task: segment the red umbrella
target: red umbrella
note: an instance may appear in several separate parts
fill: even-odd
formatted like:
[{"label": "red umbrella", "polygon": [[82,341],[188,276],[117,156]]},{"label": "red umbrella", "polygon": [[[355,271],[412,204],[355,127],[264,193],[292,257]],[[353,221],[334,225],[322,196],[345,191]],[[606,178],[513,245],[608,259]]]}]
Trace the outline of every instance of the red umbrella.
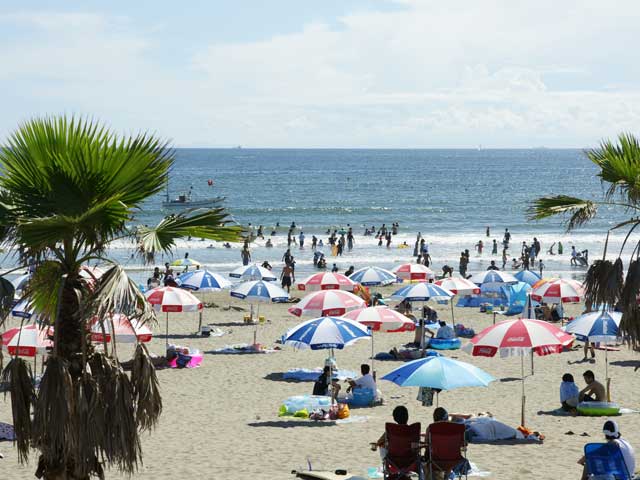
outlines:
[{"label": "red umbrella", "polygon": [[531,293],[531,298],[536,301],[550,303],[579,303],[584,296],[584,289],[580,283],[574,280],[556,278],[558,279],[551,279],[539,285],[535,286]]},{"label": "red umbrella", "polygon": [[317,273],[308,277],[297,285],[299,290],[308,291],[331,290],[341,290],[352,291],[357,284],[348,277],[339,273],[325,272],[327,273]]},{"label": "red umbrella", "polygon": [[92,321],[90,325],[91,340],[94,342],[110,342],[112,338],[111,329],[113,321],[116,342],[129,343],[140,342],[145,343],[151,341],[153,335],[149,327],[145,325],[141,325],[135,320],[130,320],[127,316],[120,314],[115,314],[110,318],[104,319],[102,327],[96,316]]},{"label": "red umbrella", "polygon": [[433,271],[427,267],[421,264],[407,263],[398,266],[392,269],[392,272],[396,274],[398,278],[409,281],[427,281],[436,277]]},{"label": "red umbrella", "polygon": [[157,287],[145,293],[147,299],[154,307],[158,311],[166,312],[166,343],[168,346],[168,316],[169,312],[189,312],[200,311],[204,308],[202,302],[192,294],[186,290],[175,287]]},{"label": "red umbrella", "polygon": [[2,347],[11,355],[34,357],[38,354],[46,354],[48,350],[53,347],[53,342],[49,337],[52,333],[52,328],[41,328],[40,326],[31,324],[18,328],[13,328],[8,330],[2,334]]},{"label": "red umbrella", "polygon": [[325,290],[307,295],[295,306],[288,309],[291,314],[298,316],[303,314],[317,317],[320,316],[340,316],[353,309],[365,307],[366,303],[363,299],[349,292],[338,290]]},{"label": "red umbrella", "polygon": [[444,278],[435,282],[438,285],[450,291],[455,294],[460,295],[475,295],[480,294],[481,290],[476,284],[464,278],[460,277],[451,277],[449,278]]},{"label": "red umbrella", "polygon": [[521,423],[524,427],[525,413],[524,356],[536,354],[540,356],[561,352],[564,347],[569,347],[575,338],[556,326],[540,320],[524,319],[502,321],[483,330],[475,336],[462,349],[474,356],[480,356],[493,357],[499,353],[501,357],[521,356],[522,403]]}]

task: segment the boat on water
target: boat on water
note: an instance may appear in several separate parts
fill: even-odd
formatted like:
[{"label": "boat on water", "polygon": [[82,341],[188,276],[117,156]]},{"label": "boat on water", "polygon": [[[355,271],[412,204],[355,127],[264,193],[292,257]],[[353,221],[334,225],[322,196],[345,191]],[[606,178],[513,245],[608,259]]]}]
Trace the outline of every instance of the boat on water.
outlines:
[{"label": "boat on water", "polygon": [[162,203],[162,207],[167,208],[186,208],[209,207],[213,207],[217,206],[224,201],[225,198],[220,196],[207,198],[194,198],[193,193],[193,186],[191,186],[189,190],[178,195],[172,198],[167,187],[166,199]]}]

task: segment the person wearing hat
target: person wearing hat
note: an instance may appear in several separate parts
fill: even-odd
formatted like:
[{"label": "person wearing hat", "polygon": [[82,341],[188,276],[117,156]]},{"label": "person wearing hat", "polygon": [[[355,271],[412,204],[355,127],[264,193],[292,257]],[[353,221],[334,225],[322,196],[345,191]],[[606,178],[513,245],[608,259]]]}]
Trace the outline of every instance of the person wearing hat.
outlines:
[{"label": "person wearing hat", "polygon": [[451,339],[456,337],[455,330],[444,321],[440,320],[439,322],[439,327],[436,333],[435,338],[440,339]]},{"label": "person wearing hat", "polygon": [[[628,441],[624,440],[621,436],[617,422],[608,419],[603,426],[603,433],[607,442],[617,444],[622,454],[626,468],[630,475],[634,476],[636,463],[634,450]],[[582,476],[582,480],[587,480],[589,477],[589,473],[586,466],[586,460],[584,456],[577,463],[584,466]]]}]

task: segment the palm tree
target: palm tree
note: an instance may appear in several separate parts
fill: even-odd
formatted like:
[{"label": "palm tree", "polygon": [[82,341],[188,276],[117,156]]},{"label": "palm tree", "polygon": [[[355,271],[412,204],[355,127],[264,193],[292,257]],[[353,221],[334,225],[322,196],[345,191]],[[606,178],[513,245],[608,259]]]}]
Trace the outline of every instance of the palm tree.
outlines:
[{"label": "palm tree", "polygon": [[[597,215],[599,207],[604,206],[620,209],[631,216],[609,229],[602,259],[594,262],[588,270],[585,282],[585,300],[588,305],[618,305],[623,312],[620,328],[622,334],[630,339],[630,344],[633,348],[640,346],[640,310],[637,299],[640,288],[640,242],[637,242],[631,255],[626,259],[628,263],[626,277],[623,276],[624,263],[621,257],[633,231],[640,223],[640,140],[631,134],[620,134],[617,143],[608,140],[602,141],[599,147],[585,152],[587,156],[600,170],[597,175],[607,187],[602,200],[582,199],[566,195],[561,195],[539,198],[532,203],[529,209],[529,218],[537,220],[559,215],[568,215],[566,226],[568,231],[579,227],[587,223]],[[627,233],[621,249],[612,261],[606,259],[609,234],[612,230],[626,229]]]},{"label": "palm tree", "polygon": [[[36,475],[49,479],[87,479],[93,476],[104,477],[104,468],[113,466],[127,473],[133,473],[141,459],[140,433],[156,424],[163,407],[155,371],[144,345],[137,345],[131,375],[125,374],[118,361],[115,348],[96,351],[88,338],[87,321],[96,317],[104,323],[116,312],[144,322],[155,320],[155,314],[123,268],[108,258],[108,246],[116,240],[136,238],[139,256],[151,262],[157,252],[171,252],[176,238],[191,235],[215,240],[238,241],[242,232],[240,227],[229,224],[227,213],[221,208],[191,211],[167,217],[154,227],[130,227],[135,215],[142,207],[144,201],[161,190],[166,183],[174,152],[166,144],[147,134],[121,139],[96,122],[76,118],[54,117],[31,120],[19,127],[0,150],[0,233],[4,242],[19,252],[20,265],[35,264],[36,268],[24,295],[42,315],[45,326],[53,326],[53,349],[47,360],[39,391],[34,391],[30,367],[19,357],[12,358],[3,371],[3,380],[9,383],[20,462],[26,461],[34,448],[40,452]],[[109,270],[99,278],[86,278],[80,274],[82,265],[90,261],[111,263]],[[6,311],[7,298],[14,296],[6,281],[0,282],[0,307]]]}]

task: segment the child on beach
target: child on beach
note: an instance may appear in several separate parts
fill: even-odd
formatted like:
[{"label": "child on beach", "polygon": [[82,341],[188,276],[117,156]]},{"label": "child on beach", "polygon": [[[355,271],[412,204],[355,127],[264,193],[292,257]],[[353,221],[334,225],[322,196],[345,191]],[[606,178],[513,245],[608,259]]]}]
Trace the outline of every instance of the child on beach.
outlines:
[{"label": "child on beach", "polygon": [[567,373],[562,376],[562,381],[560,385],[560,399],[563,411],[575,412],[578,403],[579,391],[578,387],[575,383],[572,374]]}]

